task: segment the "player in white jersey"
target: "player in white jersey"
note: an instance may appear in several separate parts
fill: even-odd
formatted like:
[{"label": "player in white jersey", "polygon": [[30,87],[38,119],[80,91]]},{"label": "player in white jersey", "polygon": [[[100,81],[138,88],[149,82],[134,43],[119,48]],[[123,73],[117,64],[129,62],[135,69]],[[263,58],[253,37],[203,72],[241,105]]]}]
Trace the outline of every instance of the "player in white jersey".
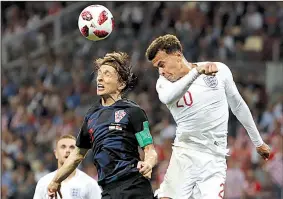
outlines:
[{"label": "player in white jersey", "polygon": [[220,199],[224,197],[224,186],[226,175],[226,156],[228,152],[227,148],[228,105],[247,131],[258,152],[263,158],[267,160],[270,153],[270,149],[263,141],[256,127],[249,109],[239,93],[234,82],[230,69],[225,64],[218,62],[211,63],[203,62],[194,64],[187,62],[183,55],[182,47],[179,40],[174,35],[165,35],[155,39],[148,48],[146,54],[147,58],[152,62],[154,67],[158,68],[160,76],[157,82],[156,87],[160,101],[167,106],[174,118],[177,124],[176,137],[173,146],[173,151],[167,171],[159,190],[155,191],[158,198],[189,199],[187,198],[203,199]]},{"label": "player in white jersey", "polygon": [[[61,198],[72,199],[101,199],[101,190],[96,181],[92,178],[83,172],[78,169],[76,169],[66,180],[62,182],[61,193]],[[54,151],[56,158],[58,161],[58,169],[64,164],[64,162],[68,157],[73,149],[75,149],[76,138],[71,135],[62,135],[58,140],[56,144],[56,148]],[[48,195],[48,191],[47,187],[54,177],[57,171],[57,170],[44,176],[38,181],[33,199],[49,199]]]}]

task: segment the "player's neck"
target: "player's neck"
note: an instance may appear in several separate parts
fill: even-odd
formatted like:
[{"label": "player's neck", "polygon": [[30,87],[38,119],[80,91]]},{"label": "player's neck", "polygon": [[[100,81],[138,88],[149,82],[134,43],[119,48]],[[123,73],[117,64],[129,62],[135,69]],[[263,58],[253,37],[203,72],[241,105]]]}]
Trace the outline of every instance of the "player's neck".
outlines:
[{"label": "player's neck", "polygon": [[104,106],[110,106],[116,102],[117,101],[121,99],[122,99],[120,94],[111,94],[113,95],[102,96],[101,100],[101,104]]}]

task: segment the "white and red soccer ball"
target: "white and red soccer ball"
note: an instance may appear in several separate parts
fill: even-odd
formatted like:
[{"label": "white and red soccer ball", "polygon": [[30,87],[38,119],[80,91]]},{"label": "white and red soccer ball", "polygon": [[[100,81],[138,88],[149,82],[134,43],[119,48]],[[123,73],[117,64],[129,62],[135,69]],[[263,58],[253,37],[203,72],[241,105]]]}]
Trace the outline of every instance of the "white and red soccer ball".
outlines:
[{"label": "white and red soccer ball", "polygon": [[78,26],[81,33],[84,37],[90,40],[95,41],[102,40],[108,37],[111,33],[114,27],[114,19],[112,13],[105,7],[101,5],[91,5],[87,7],[81,12],[81,13],[78,20]]}]

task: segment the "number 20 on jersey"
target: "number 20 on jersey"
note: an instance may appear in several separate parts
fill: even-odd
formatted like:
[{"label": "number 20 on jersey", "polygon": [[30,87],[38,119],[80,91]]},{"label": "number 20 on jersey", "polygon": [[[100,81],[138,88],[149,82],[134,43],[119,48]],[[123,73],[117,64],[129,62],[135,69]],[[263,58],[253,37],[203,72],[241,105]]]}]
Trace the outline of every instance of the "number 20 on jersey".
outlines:
[{"label": "number 20 on jersey", "polygon": [[179,100],[176,102],[176,104],[177,108],[181,108],[186,106],[190,106],[188,107],[192,106],[193,102],[193,100],[192,95],[190,91],[187,91],[183,97]]}]

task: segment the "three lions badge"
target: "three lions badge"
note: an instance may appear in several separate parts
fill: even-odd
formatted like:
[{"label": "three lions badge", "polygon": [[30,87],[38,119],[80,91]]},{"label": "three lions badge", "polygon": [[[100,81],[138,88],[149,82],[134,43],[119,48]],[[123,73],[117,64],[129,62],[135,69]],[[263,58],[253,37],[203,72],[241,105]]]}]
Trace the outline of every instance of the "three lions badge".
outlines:
[{"label": "three lions badge", "polygon": [[81,198],[81,189],[79,188],[72,188],[71,191],[71,197],[74,199]]},{"label": "three lions badge", "polygon": [[216,77],[214,76],[205,76],[203,79],[207,86],[213,88],[214,88],[218,85],[218,81]]}]

